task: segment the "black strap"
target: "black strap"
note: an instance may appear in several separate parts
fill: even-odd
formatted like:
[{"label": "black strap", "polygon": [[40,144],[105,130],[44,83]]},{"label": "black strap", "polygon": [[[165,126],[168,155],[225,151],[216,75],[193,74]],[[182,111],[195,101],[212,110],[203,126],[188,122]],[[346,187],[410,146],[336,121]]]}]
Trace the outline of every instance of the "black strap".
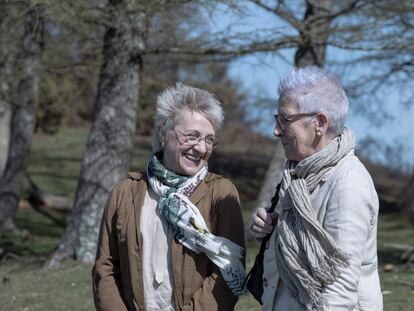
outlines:
[{"label": "black strap", "polygon": [[[274,211],[278,202],[281,183],[279,183],[276,188],[275,194],[274,195],[271,200],[271,206],[268,212],[271,213]],[[270,239],[272,233],[269,233],[263,238],[258,256],[261,257],[263,257],[266,246],[267,241]]]}]

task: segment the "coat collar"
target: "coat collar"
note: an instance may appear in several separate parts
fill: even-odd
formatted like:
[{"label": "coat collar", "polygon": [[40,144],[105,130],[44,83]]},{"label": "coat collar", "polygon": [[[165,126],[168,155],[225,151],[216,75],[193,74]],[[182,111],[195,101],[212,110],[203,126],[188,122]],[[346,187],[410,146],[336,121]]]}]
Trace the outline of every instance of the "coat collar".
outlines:
[{"label": "coat collar", "polygon": [[128,172],[129,179],[130,178],[134,180],[140,180],[142,178],[143,174],[139,172]]},{"label": "coat collar", "polygon": [[222,178],[220,177],[222,176],[208,172],[206,176],[203,181],[192,194],[190,197],[190,201],[195,205],[197,205],[205,196],[208,192],[209,187],[208,184],[216,179]]}]

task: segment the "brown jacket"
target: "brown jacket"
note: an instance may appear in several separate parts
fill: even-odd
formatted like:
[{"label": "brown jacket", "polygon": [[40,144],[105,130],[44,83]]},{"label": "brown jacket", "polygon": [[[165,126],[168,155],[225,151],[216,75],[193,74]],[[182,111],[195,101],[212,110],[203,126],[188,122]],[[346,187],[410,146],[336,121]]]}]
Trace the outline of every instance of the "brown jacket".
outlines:
[{"label": "brown jacket", "polygon": [[[96,261],[92,271],[94,299],[97,310],[144,310],[144,299],[142,277],[142,264],[140,224],[141,211],[147,188],[147,177],[138,173],[130,173],[128,179],[115,186],[106,205],[101,225]],[[203,254],[197,254],[173,241],[172,249],[173,271],[173,293],[176,306],[176,310],[233,310],[237,299],[228,288],[217,267]],[[227,238],[245,248],[244,229],[237,190],[229,180],[209,172],[204,180],[189,198],[199,209],[204,218],[209,229],[213,234]]]}]

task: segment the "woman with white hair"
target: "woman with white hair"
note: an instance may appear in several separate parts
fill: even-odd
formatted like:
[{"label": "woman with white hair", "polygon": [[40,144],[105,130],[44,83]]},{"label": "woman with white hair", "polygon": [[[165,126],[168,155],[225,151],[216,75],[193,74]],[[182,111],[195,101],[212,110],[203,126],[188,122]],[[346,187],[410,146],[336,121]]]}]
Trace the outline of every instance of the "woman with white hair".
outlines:
[{"label": "woman with white hair", "polygon": [[153,154],[149,160],[146,173],[130,173],[128,179],[114,187],[104,212],[95,264],[93,270],[93,286],[95,305],[98,310],[232,310],[241,292],[244,279],[244,229],[237,190],[229,180],[208,171],[207,161],[217,143],[216,130],[222,125],[223,118],[221,105],[210,92],[178,83],[174,88],[169,88],[158,97],[153,140]]},{"label": "woman with white hair", "polygon": [[261,239],[271,233],[264,255],[263,292],[262,298],[263,310],[354,310],[377,311],[382,310],[382,298],[378,273],[376,239],[377,234],[378,200],[371,177],[363,165],[354,154],[355,138],[353,131],[343,126],[348,110],[348,99],[338,79],[333,75],[318,67],[312,66],[294,70],[281,79],[279,87],[278,114],[274,116],[276,124],[274,134],[280,138],[287,160],[284,171],[275,212],[271,213],[261,207],[253,213],[250,229],[252,235]]}]

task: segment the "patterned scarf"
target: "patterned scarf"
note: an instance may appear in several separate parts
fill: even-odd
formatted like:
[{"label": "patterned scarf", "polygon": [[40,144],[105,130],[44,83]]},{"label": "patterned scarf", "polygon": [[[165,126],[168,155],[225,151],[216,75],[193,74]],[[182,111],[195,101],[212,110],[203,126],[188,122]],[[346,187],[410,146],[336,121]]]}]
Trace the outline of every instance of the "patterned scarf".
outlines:
[{"label": "patterned scarf", "polygon": [[299,162],[288,161],[284,170],[281,188],[279,195],[282,210],[278,220],[276,246],[276,259],[281,278],[289,290],[291,295],[297,299],[305,306],[306,310],[326,310],[328,305],[326,300],[322,297],[321,293],[326,286],[333,283],[341,273],[341,269],[349,265],[349,256],[336,247],[334,240],[324,229],[317,219],[317,207],[312,207],[310,194],[320,182],[326,180],[333,167],[355,147],[355,138],[353,133],[350,129],[344,128],[340,135],[332,140],[322,150]]},{"label": "patterned scarf", "polygon": [[208,228],[199,210],[189,199],[189,198],[203,180],[208,172],[207,165],[202,168],[197,174],[191,177],[179,175],[165,168],[154,154],[148,163],[147,172],[150,185],[154,192],[160,196],[157,207],[172,230],[174,238],[184,246],[198,254],[203,253],[215,264],[219,267],[221,274],[234,295],[240,296],[243,292],[243,284],[245,276],[245,272],[242,261],[244,249],[230,240],[222,237],[216,236],[209,232]]}]

